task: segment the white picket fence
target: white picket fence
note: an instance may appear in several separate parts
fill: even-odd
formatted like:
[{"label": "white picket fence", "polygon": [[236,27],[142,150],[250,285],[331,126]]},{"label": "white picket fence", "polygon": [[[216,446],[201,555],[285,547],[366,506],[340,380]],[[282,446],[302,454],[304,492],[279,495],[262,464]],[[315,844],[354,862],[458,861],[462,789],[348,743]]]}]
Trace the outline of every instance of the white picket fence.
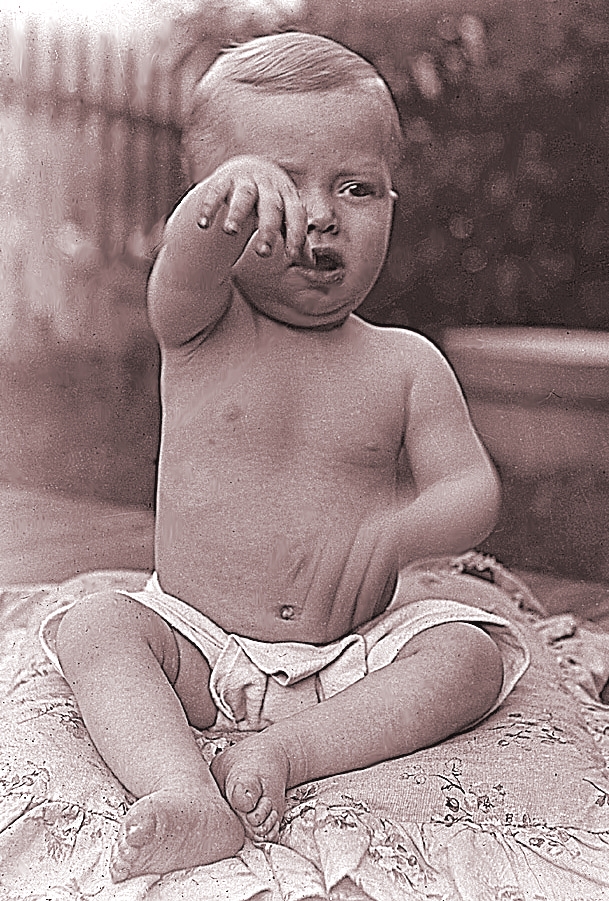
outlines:
[{"label": "white picket fence", "polygon": [[[148,231],[175,201],[184,182],[179,163],[179,149],[182,84],[176,72],[166,67],[160,54],[138,52],[107,34],[98,34],[84,28],[60,29],[32,21],[24,23],[6,21],[0,25],[0,97],[13,131],[23,138],[16,150],[35,168],[39,165],[44,172],[39,184],[45,188],[44,168],[47,155],[56,160],[62,177],[47,184],[59,205],[63,194],[71,195],[65,215],[88,233],[87,221],[90,217],[94,243],[104,251],[120,246],[134,230]],[[13,155],[5,164],[20,165]]]}]

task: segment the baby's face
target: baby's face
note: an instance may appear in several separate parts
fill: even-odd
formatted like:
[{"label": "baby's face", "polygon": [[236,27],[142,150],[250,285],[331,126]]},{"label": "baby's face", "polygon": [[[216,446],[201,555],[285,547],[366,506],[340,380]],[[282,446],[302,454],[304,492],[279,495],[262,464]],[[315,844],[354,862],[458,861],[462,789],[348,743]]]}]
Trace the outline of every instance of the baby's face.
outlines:
[{"label": "baby's face", "polygon": [[375,282],[384,261],[389,239],[394,205],[389,158],[391,120],[387,114],[387,97],[374,87],[303,94],[251,94],[251,102],[239,101],[234,117],[236,135],[230,153],[260,156],[276,163],[288,173],[295,184],[308,217],[308,232],[301,259],[290,263],[280,246],[275,248],[271,259],[262,261],[252,253],[244,256],[235,269],[235,283],[251,303],[270,317],[295,326],[315,328],[340,324],[361,304]]}]

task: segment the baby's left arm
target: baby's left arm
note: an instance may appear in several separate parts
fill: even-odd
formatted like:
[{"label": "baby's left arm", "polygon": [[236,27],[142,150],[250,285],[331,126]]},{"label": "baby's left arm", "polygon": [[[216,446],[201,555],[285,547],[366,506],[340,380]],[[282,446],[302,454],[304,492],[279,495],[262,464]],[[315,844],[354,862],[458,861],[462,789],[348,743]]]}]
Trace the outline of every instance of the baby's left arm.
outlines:
[{"label": "baby's left arm", "polygon": [[342,569],[335,597],[336,606],[355,602],[355,618],[358,623],[364,621],[383,599],[386,603],[397,573],[414,560],[462,553],[483,540],[494,526],[500,505],[500,484],[494,468],[473,426],[461,388],[449,364],[439,351],[422,336],[407,332],[404,356],[408,361],[403,447],[414,481],[415,495],[373,516],[362,524]]},{"label": "baby's left arm", "polygon": [[474,546],[486,537],[495,524],[500,504],[500,485],[495,469],[474,428],[462,391],[455,375],[443,355],[426,339],[417,335],[413,347],[411,384],[407,399],[404,435],[404,449],[414,481],[416,496],[415,500],[397,511],[393,518],[400,549],[400,568],[414,559],[462,552]]}]

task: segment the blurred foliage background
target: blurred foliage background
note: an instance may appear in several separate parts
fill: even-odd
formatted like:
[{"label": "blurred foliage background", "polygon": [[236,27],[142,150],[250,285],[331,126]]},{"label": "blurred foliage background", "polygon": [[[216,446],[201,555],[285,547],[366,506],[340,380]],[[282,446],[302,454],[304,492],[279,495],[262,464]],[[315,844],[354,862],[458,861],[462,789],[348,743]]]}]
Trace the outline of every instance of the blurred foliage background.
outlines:
[{"label": "blurred foliage background", "polygon": [[[297,28],[334,37],[373,61],[390,85],[401,112],[406,152],[397,183],[400,198],[387,266],[361,313],[374,322],[415,327],[441,344],[446,329],[457,326],[550,326],[573,329],[609,330],[609,155],[609,10],[605,0],[420,0],[332,0],[205,0],[191,4],[152,3],[143,22],[125,30],[5,16],[0,25],[0,340],[2,377],[0,479],[151,505],[158,434],[158,354],[145,314],[145,285],[163,218],[188,186],[180,165],[180,131],[191,87],[224,45],[274,30]],[[587,531],[570,556],[580,558],[592,540]],[[540,509],[548,516],[547,489]],[[595,497],[608,498],[594,481]],[[597,565],[597,548],[585,571]],[[583,489],[590,496],[590,472]],[[514,493],[507,501],[518,512]]]}]

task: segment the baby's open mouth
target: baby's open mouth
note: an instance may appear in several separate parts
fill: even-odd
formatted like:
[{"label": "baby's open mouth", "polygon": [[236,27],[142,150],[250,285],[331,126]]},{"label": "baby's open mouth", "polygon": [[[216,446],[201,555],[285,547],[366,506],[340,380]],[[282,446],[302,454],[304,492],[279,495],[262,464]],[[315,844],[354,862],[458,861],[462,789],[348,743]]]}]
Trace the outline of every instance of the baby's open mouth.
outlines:
[{"label": "baby's open mouth", "polygon": [[312,248],[303,255],[295,264],[296,268],[301,272],[308,281],[322,285],[334,283],[343,280],[345,268],[343,259],[340,253],[332,248]]},{"label": "baby's open mouth", "polygon": [[312,253],[314,264],[314,269],[321,271],[331,271],[344,268],[343,260],[338,252],[329,248],[321,248],[317,249],[313,248]]}]

